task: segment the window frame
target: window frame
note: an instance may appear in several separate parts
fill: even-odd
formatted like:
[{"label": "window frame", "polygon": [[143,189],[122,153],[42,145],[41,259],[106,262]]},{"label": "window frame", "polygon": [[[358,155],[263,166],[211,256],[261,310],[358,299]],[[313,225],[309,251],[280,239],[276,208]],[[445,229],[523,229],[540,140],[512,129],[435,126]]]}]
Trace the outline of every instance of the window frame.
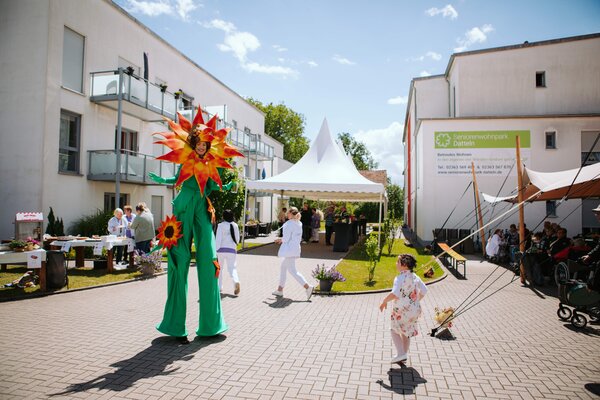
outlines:
[{"label": "window frame", "polygon": [[[80,94],[84,94],[85,90],[85,81],[84,77],[85,73],[86,42],[86,37],[75,30],[65,25],[63,27],[63,55],[61,75],[61,87],[70,91]],[[65,56],[66,52],[65,45],[66,32],[67,30],[78,36],[80,36],[82,40],[81,69],[80,84],[80,89],[71,87],[65,82]]]},{"label": "window frame", "polygon": [[[550,131],[545,131],[545,149],[550,149],[552,150],[557,149],[557,132],[554,130]],[[549,146],[548,141],[548,137],[552,137],[552,146]]]},{"label": "window frame", "polygon": [[[536,71],[535,79],[536,87],[537,88],[545,88],[547,87],[546,82],[546,71]],[[541,78],[539,81],[540,84],[538,84],[538,77]]]},{"label": "window frame", "polygon": [[[546,217],[549,218],[557,218],[558,216],[556,211],[557,209],[556,204],[557,204],[556,200],[547,200],[546,203]],[[554,211],[551,213],[549,212],[550,208]]]},{"label": "window frame", "polygon": [[[80,164],[81,160],[81,137],[82,115],[73,112],[65,109],[61,109],[60,113],[59,124],[59,141],[58,146],[59,150],[58,173],[76,175],[80,175],[81,168]],[[61,138],[62,132],[61,127],[62,123],[63,115],[70,117],[75,118],[76,126],[76,147],[67,146],[63,147],[61,143]],[[76,153],[76,160],[75,162],[76,166],[75,170],[61,169],[61,151],[64,150],[68,152],[72,151]]]}]

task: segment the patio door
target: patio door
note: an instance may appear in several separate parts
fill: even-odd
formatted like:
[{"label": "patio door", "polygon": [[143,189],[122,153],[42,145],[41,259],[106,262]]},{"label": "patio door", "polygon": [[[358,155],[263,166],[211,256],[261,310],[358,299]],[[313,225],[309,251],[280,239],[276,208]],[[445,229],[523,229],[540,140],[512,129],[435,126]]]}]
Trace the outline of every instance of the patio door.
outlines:
[{"label": "patio door", "polygon": [[151,213],[153,214],[155,229],[159,226],[163,218],[163,196],[159,196],[153,195],[151,198]]}]

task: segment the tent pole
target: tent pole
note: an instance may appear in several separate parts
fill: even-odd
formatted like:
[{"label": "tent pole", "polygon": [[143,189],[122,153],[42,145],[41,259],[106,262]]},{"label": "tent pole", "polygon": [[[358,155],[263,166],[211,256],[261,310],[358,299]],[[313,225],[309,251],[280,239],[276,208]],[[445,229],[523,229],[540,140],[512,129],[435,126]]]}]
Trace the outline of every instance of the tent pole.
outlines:
[{"label": "tent pole", "polygon": [[[522,168],[520,152],[520,137],[516,135],[516,155],[517,169],[518,191],[519,212],[519,250],[523,255],[525,251],[525,240],[526,242],[525,234],[524,211],[522,202],[523,198],[523,189]],[[521,256],[520,269],[520,280],[522,284],[526,284],[525,275],[525,271]]]},{"label": "tent pole", "polygon": [[248,193],[248,189],[246,185],[245,184],[245,189],[244,204],[243,209],[242,224],[242,249],[244,249],[245,241],[245,235],[246,215],[246,210]]},{"label": "tent pole", "polygon": [[481,227],[479,232],[482,242],[482,253],[485,258],[485,249],[486,245],[485,234],[483,227],[483,221],[480,203],[479,196],[478,187],[474,167],[474,163],[472,160],[472,170],[474,189],[475,195],[476,205],[478,212],[478,225]]},{"label": "tent pole", "polygon": [[382,201],[382,193],[380,193],[379,206],[379,216],[378,235],[378,248],[381,248],[380,242],[381,242],[381,233],[382,226],[381,228],[381,223],[382,215],[381,217]]}]

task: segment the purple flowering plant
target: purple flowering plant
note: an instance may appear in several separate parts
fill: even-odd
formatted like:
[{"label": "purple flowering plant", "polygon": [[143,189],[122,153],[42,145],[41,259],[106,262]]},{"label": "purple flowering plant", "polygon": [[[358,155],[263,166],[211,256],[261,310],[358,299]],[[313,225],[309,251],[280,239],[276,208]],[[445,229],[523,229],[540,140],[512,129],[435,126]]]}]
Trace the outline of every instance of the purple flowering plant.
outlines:
[{"label": "purple flowering plant", "polygon": [[325,267],[325,263],[321,265],[317,265],[317,267],[312,271],[312,275],[315,279],[320,280],[330,280],[334,282],[343,282],[347,279],[336,269],[336,265],[331,266],[333,267],[327,268]]}]

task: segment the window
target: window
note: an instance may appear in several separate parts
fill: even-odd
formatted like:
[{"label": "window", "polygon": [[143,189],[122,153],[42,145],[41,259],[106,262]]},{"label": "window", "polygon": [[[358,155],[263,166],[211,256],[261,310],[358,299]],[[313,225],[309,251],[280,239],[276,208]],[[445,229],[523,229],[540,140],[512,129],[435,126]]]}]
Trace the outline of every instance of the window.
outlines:
[{"label": "window", "polygon": [[111,193],[105,192],[104,195],[104,211],[108,212],[112,211],[118,207],[121,208],[125,205],[129,203],[129,194],[125,193],[120,193],[120,203],[118,206],[115,204],[115,200],[116,196],[115,193]]},{"label": "window", "polygon": [[546,87],[545,71],[539,71],[537,72],[536,73],[536,87]]},{"label": "window", "polygon": [[549,132],[545,132],[545,137],[546,149],[556,149],[556,132],[554,131],[547,131]]},{"label": "window", "polygon": [[75,173],[79,173],[79,148],[80,138],[81,116],[77,114],[69,112],[61,109],[60,126],[59,151],[59,172]]},{"label": "window", "polygon": [[546,201],[546,213],[547,217],[557,217],[556,210],[556,201],[554,200],[549,200],[551,201]]},{"label": "window", "polygon": [[[121,131],[121,143],[120,150],[127,150],[131,152],[138,153],[138,133],[134,131],[122,128]],[[117,147],[117,130],[115,127],[115,150]]]},{"label": "window", "polygon": [[85,41],[83,36],[64,26],[63,49],[62,84],[63,87],[71,89],[80,93],[83,93],[83,74],[84,52],[84,43]]}]

